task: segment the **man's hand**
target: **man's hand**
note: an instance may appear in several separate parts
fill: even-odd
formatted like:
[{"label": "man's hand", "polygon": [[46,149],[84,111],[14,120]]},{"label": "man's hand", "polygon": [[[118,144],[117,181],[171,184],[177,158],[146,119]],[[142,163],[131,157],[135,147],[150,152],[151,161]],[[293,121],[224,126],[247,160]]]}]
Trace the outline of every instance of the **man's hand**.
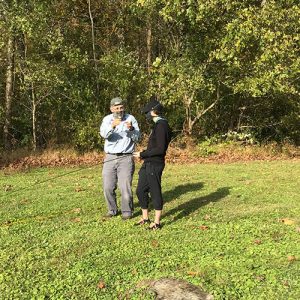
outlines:
[{"label": "man's hand", "polygon": [[125,124],[127,126],[128,130],[133,130],[133,127],[131,121],[126,121]]},{"label": "man's hand", "polygon": [[133,156],[136,158],[142,158],[140,156],[140,152],[133,152]]},{"label": "man's hand", "polygon": [[113,128],[114,128],[120,124],[121,123],[121,119],[114,119],[111,125],[112,127]]}]

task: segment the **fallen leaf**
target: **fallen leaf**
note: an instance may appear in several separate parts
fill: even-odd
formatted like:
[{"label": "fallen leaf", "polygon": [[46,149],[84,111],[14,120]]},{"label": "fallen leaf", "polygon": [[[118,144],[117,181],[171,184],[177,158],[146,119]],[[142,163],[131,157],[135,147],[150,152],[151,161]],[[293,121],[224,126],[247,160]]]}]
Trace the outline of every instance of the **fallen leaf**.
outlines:
[{"label": "fallen leaf", "polygon": [[97,285],[98,288],[101,289],[105,288],[106,286],[104,282],[103,281],[99,281],[99,283]]},{"label": "fallen leaf", "polygon": [[300,227],[297,227],[296,230],[296,232],[300,233]]},{"label": "fallen leaf", "polygon": [[210,220],[212,218],[208,215],[205,215],[204,218],[204,220]]},{"label": "fallen leaf", "polygon": [[155,246],[155,248],[159,246],[159,244],[157,240],[153,240],[151,243],[154,248]]},{"label": "fallen leaf", "polygon": [[286,280],[287,281],[283,281],[283,285],[285,286],[289,286],[289,282]]},{"label": "fallen leaf", "polygon": [[79,213],[81,212],[81,208],[74,208],[72,211],[72,212]]},{"label": "fallen leaf", "polygon": [[292,262],[297,260],[297,259],[294,255],[290,255],[287,257],[288,261]]},{"label": "fallen leaf", "polygon": [[22,199],[21,201],[20,199],[20,204],[27,204],[29,201],[26,199]]},{"label": "fallen leaf", "polygon": [[133,275],[137,275],[138,273],[136,269],[133,269],[132,272]]},{"label": "fallen leaf", "polygon": [[265,280],[265,276],[263,275],[257,275],[256,277],[256,281],[257,280],[261,282]]},{"label": "fallen leaf", "polygon": [[291,225],[295,224],[295,221],[287,218],[282,218],[284,219],[280,219],[279,222],[281,222],[285,224],[286,225]]},{"label": "fallen leaf", "polygon": [[199,272],[191,271],[189,271],[186,273],[190,276],[198,276],[199,274]]},{"label": "fallen leaf", "polygon": [[4,187],[4,191],[7,192],[12,190],[12,185],[5,185]]},{"label": "fallen leaf", "polygon": [[81,218],[77,217],[79,218],[75,218],[71,219],[71,221],[76,223],[81,222]]},{"label": "fallen leaf", "polygon": [[206,230],[210,228],[209,227],[205,225],[202,225],[198,227],[202,230]]},{"label": "fallen leaf", "polygon": [[76,192],[80,192],[84,191],[84,189],[80,187],[76,188],[75,189]]},{"label": "fallen leaf", "polygon": [[36,216],[36,218],[34,219],[41,221],[45,220],[48,218],[44,216]]},{"label": "fallen leaf", "polygon": [[258,239],[253,242],[256,244],[261,244],[262,242],[262,241]]}]

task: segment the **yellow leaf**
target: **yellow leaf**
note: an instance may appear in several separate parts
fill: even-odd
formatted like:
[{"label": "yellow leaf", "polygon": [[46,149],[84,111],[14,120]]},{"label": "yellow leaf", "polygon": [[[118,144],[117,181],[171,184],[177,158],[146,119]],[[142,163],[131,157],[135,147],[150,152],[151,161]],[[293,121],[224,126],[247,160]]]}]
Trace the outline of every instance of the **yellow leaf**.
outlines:
[{"label": "yellow leaf", "polygon": [[295,221],[287,218],[283,218],[283,219],[278,220],[286,225],[291,225],[295,224]]},{"label": "yellow leaf", "polygon": [[297,260],[297,258],[293,255],[291,255],[287,257],[288,261],[292,262]]},{"label": "yellow leaf", "polygon": [[97,285],[98,288],[101,289],[105,288],[106,286],[104,282],[103,281],[99,281],[99,283]]}]

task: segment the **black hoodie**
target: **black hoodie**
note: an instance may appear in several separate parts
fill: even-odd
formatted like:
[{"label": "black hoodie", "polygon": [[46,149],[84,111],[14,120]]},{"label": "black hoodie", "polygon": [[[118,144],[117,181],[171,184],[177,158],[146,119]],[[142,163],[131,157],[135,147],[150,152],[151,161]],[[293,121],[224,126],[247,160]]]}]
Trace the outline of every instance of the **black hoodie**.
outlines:
[{"label": "black hoodie", "polygon": [[172,133],[167,121],[167,120],[163,119],[159,119],[154,125],[154,126],[150,135],[147,147],[148,148],[140,153],[140,157],[144,160],[145,163],[149,162],[157,164],[164,164],[165,160],[165,157],[168,146],[170,142]]}]

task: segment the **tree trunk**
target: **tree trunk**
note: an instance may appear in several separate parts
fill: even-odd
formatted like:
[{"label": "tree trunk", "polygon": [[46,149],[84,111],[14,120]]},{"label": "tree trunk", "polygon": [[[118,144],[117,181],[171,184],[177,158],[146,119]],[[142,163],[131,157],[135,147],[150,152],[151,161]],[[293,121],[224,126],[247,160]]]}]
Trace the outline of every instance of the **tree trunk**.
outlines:
[{"label": "tree trunk", "polygon": [[151,68],[151,57],[152,41],[152,34],[151,25],[149,21],[147,28],[147,35],[146,39],[147,47],[147,67],[148,75],[150,74]]},{"label": "tree trunk", "polygon": [[189,137],[192,133],[192,124],[191,107],[191,98],[185,95],[184,98],[186,114],[185,121],[184,131]]},{"label": "tree trunk", "polygon": [[96,75],[96,97],[100,96],[99,95],[99,91],[98,75],[98,67],[96,59],[95,39],[95,35],[94,24],[93,17],[91,9],[91,2],[92,1],[88,0],[88,8],[91,25],[91,29],[92,45],[93,57],[94,63],[94,67]]},{"label": "tree trunk", "polygon": [[5,101],[5,117],[3,130],[4,146],[6,150],[10,150],[12,145],[11,140],[10,133],[9,133],[11,125],[11,113],[12,109],[13,93],[13,84],[14,62],[14,41],[12,37],[9,37],[7,47],[7,61],[6,80]]},{"label": "tree trunk", "polygon": [[34,91],[34,87],[32,82],[31,86],[32,98],[32,126],[33,144],[33,150],[36,151],[37,147],[36,130],[36,110],[37,106]]}]

